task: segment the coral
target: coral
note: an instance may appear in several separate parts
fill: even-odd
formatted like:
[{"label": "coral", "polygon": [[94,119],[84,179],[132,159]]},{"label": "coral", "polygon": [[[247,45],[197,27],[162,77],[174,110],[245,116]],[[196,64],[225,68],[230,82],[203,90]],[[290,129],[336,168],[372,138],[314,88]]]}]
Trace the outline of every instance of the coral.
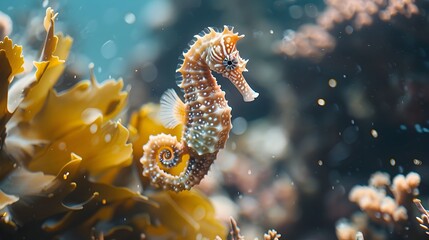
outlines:
[{"label": "coral", "polygon": [[337,224],[336,229],[338,239],[342,240],[353,239],[355,235],[358,231],[363,232],[365,236],[370,236],[375,239],[384,239],[383,235],[370,228],[368,221],[368,217],[373,221],[383,225],[393,227],[398,231],[402,231],[411,211],[410,206],[411,202],[418,193],[418,188],[421,180],[419,175],[414,172],[410,172],[405,176],[401,174],[396,175],[391,184],[389,174],[381,172],[376,172],[370,177],[368,186],[357,186],[353,187],[349,194],[349,200],[357,204],[367,216],[355,215],[352,222],[345,220],[340,220]]},{"label": "coral", "polygon": [[280,47],[280,51],[285,54],[289,56],[296,57],[304,57],[313,58],[318,60],[322,58],[325,54],[331,52],[335,47],[336,43],[334,37],[330,35],[327,31],[318,25],[307,24],[300,27],[298,31],[287,31],[283,39]]},{"label": "coral", "polygon": [[[386,1],[380,0],[325,0],[327,6],[325,10],[316,17],[316,24],[307,24],[302,26],[296,31],[289,30],[284,38],[278,46],[278,50],[285,55],[292,57],[296,57],[309,58],[318,61],[326,54],[332,51],[335,47],[336,43],[335,39],[329,32],[337,25],[346,21],[351,21],[355,29],[358,30],[373,23],[373,16],[378,14],[379,18],[384,21],[390,21],[395,15],[402,15],[409,18],[419,12],[414,0],[390,0]],[[351,26],[345,31],[350,33],[354,30]]]},{"label": "coral", "polygon": [[385,234],[370,227],[369,222],[368,216],[362,213],[354,213],[350,220],[344,219],[339,220],[336,225],[336,235],[339,240],[358,240],[357,236],[362,235],[362,240],[365,235],[368,239],[381,240],[385,240],[386,238]]},{"label": "coral", "polygon": [[[241,235],[240,230],[240,229],[237,224],[237,223],[234,218],[230,218],[230,229],[231,227],[230,235],[230,239],[233,240],[245,240],[245,237]],[[265,233],[263,237],[264,240],[280,240],[281,234],[278,234],[276,230],[272,229]],[[216,237],[216,240],[222,240],[222,238],[218,237]]]},{"label": "coral", "polygon": [[[369,182],[369,186],[356,186],[350,191],[349,196],[350,201],[357,203],[362,210],[367,213],[371,219],[382,222],[386,224],[391,224],[407,220],[408,218],[407,209],[404,207],[409,204],[412,199],[418,194],[418,187],[420,183],[420,176],[416,173],[412,172],[405,176],[400,174],[394,177],[392,185],[390,183],[389,174],[378,172],[371,176]],[[388,192],[392,192],[393,198],[387,195]]]},{"label": "coral", "polygon": [[422,201],[418,199],[414,199],[413,201],[417,207],[421,214],[421,217],[416,217],[417,220],[420,226],[425,232],[428,236],[429,234],[429,214],[427,210],[422,206],[421,202]]}]

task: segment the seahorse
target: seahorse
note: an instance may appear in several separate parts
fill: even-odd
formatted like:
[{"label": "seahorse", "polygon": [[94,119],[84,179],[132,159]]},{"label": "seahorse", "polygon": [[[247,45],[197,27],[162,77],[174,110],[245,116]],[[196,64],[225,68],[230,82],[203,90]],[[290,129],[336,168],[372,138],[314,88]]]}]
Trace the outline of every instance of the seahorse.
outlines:
[{"label": "seahorse", "polygon": [[[189,44],[189,49],[183,52],[182,62],[176,71],[178,75],[177,84],[182,90],[184,94],[183,102],[173,89],[169,89],[161,96],[160,107],[160,120],[167,128],[173,128],[179,124],[183,124],[182,138],[179,142],[175,136],[160,134],[150,137],[148,142],[143,147],[144,153],[140,161],[143,166],[143,175],[150,178],[151,184],[156,187],[178,192],[190,189],[201,181],[208,172],[220,149],[224,148],[231,129],[231,108],[225,98],[225,93],[221,89],[211,71],[215,72],[230,80],[242,95],[246,102],[252,101],[260,95],[250,87],[243,76],[243,72],[247,71],[246,66],[248,61],[241,58],[236,47],[236,42],[245,36],[233,32],[233,28],[225,26],[222,32],[209,27],[196,36]],[[172,174],[174,167],[182,168],[179,174]],[[181,163],[186,160],[185,168]]]}]

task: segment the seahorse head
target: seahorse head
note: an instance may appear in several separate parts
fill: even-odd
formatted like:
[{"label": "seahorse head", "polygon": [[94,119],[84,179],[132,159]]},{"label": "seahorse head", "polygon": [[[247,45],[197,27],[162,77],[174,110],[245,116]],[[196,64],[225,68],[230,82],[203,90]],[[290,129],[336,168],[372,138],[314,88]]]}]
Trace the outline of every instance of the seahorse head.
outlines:
[{"label": "seahorse head", "polygon": [[216,72],[229,79],[236,87],[242,95],[245,102],[253,101],[259,94],[253,90],[251,88],[246,81],[242,73],[247,71],[246,66],[248,60],[242,59],[239,54],[239,52],[236,48],[236,42],[245,36],[233,32],[233,28],[225,26],[222,32],[216,32],[210,28],[211,34],[217,34],[210,43],[209,52],[207,55],[207,62],[211,70]]}]

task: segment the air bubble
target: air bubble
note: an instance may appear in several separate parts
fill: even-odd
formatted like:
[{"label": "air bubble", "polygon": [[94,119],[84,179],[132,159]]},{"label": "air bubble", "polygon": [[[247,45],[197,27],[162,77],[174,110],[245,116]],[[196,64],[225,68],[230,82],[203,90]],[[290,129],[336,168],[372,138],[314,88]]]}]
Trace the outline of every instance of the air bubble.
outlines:
[{"label": "air bubble", "polygon": [[65,150],[66,148],[66,143],[64,142],[60,142],[58,145],[58,149],[61,150]]},{"label": "air bubble", "polygon": [[[237,135],[242,135],[247,129],[247,120],[245,118],[241,117],[238,117],[234,119],[232,123],[233,125],[232,132]],[[213,123],[210,123],[210,126],[213,126]]]},{"label": "air bubble", "polygon": [[132,13],[127,13],[124,17],[125,22],[128,24],[133,24],[135,22],[136,18],[134,14]]},{"label": "air bubble", "polygon": [[106,143],[110,142],[112,137],[111,138],[111,134],[106,134],[104,138],[104,139]]},{"label": "air bubble", "polygon": [[96,125],[95,123],[91,125],[90,127],[90,131],[93,135],[94,134],[97,132],[98,128],[97,123]]},{"label": "air bubble", "polygon": [[104,58],[109,59],[113,58],[116,54],[117,52],[117,48],[116,43],[112,40],[108,40],[102,45],[101,49],[101,53]]}]

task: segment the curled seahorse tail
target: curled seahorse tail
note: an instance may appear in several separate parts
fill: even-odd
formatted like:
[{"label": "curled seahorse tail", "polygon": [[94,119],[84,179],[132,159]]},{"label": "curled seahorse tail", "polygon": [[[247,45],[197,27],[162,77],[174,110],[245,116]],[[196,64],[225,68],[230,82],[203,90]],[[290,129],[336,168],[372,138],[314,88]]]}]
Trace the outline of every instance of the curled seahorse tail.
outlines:
[{"label": "curled seahorse tail", "polygon": [[[199,184],[202,179],[207,173],[217,154],[206,154],[206,156],[196,158],[188,154],[188,149],[180,142],[178,142],[175,136],[164,134],[160,134],[155,136],[151,136],[147,144],[143,145],[144,155],[140,160],[143,166],[143,175],[150,178],[151,184],[157,187],[170,190],[177,192],[191,189],[194,185]],[[170,174],[167,171],[177,166],[184,158],[187,158],[187,165],[181,173],[177,175]]]}]

